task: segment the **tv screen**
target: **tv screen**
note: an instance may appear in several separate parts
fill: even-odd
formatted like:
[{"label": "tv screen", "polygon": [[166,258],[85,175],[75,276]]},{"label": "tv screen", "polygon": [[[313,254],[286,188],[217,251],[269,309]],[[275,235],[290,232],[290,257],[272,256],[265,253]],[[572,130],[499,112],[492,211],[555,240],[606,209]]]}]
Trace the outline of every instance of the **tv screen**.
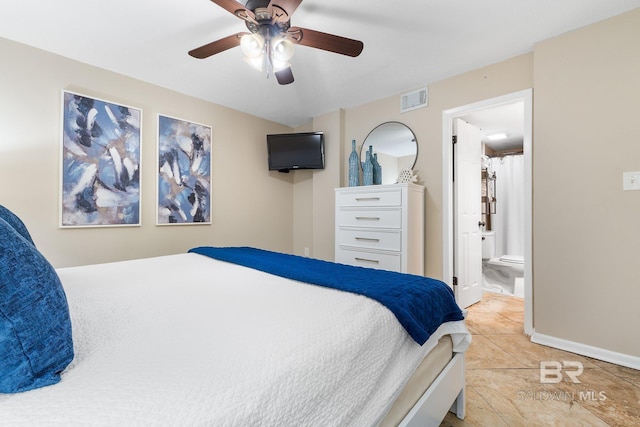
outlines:
[{"label": "tv screen", "polygon": [[322,132],[310,132],[306,133],[271,134],[267,135],[268,162],[269,170],[277,170],[283,172],[287,172],[292,169],[324,169],[324,137]]}]

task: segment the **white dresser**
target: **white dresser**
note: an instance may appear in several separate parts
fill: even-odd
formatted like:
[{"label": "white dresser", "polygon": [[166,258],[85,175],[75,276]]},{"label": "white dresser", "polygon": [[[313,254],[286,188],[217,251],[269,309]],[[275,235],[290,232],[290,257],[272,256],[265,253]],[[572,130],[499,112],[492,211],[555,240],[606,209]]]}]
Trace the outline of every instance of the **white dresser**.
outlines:
[{"label": "white dresser", "polygon": [[336,202],[335,222],[336,226],[335,239],[335,261],[345,264],[424,275],[424,187],[416,184],[392,184],[339,188],[335,190]]}]

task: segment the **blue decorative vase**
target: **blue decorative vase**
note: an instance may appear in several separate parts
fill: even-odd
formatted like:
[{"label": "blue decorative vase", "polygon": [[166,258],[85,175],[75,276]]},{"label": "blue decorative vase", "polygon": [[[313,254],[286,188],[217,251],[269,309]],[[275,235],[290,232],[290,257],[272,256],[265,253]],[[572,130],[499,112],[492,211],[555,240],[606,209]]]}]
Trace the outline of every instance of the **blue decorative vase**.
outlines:
[{"label": "blue decorative vase", "polygon": [[359,186],[359,173],[360,165],[359,156],[356,150],[356,141],[352,139],[352,151],[349,157],[349,187]]},{"label": "blue decorative vase", "polygon": [[377,157],[377,153],[374,153],[373,156],[372,160],[373,166],[373,183],[374,185],[378,185],[382,184],[382,173],[381,166],[378,161]]},{"label": "blue decorative vase", "polygon": [[373,165],[372,160],[371,151],[367,151],[366,154],[366,160],[363,164],[363,185],[372,185],[373,183]]}]

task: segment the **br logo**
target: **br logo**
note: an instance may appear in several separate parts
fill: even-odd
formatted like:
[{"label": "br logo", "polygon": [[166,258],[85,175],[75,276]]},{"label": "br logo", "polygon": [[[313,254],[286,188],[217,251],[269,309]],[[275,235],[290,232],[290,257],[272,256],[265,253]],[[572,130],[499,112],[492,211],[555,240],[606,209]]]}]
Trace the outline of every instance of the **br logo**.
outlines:
[{"label": "br logo", "polygon": [[553,384],[560,383],[565,375],[569,380],[574,383],[580,383],[578,378],[583,372],[584,368],[582,362],[572,361],[540,361],[540,383],[547,384]]}]

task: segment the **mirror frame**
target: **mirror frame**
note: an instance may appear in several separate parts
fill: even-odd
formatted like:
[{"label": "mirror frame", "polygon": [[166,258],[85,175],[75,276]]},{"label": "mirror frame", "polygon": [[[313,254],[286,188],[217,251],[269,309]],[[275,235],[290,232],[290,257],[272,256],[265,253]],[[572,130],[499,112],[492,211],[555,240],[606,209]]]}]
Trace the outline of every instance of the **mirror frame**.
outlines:
[{"label": "mirror frame", "polygon": [[[365,154],[368,149],[368,146],[373,144],[367,144],[367,140],[376,130],[385,125],[391,124],[395,124],[403,126],[411,133],[415,142],[415,146],[416,150],[414,160],[411,166],[412,171],[415,167],[419,152],[419,148],[417,138],[415,134],[411,128],[405,124],[401,122],[397,121],[388,121],[380,124],[373,128],[367,135],[362,144],[360,148],[359,154],[360,164],[360,168],[362,171],[363,154]],[[375,144],[373,150],[375,153]]]}]

